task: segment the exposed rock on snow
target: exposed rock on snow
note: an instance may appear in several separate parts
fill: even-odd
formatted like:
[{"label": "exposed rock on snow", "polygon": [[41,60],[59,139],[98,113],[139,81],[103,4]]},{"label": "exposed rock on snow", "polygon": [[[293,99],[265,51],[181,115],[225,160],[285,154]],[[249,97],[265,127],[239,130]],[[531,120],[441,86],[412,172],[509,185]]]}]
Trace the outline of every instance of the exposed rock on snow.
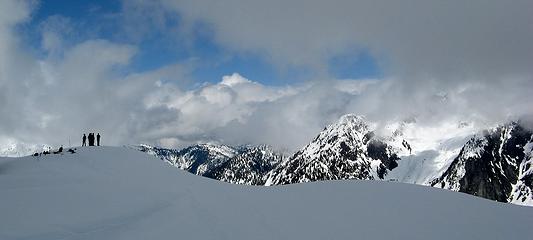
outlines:
[{"label": "exposed rock on snow", "polygon": [[383,179],[387,172],[397,167],[399,158],[396,153],[397,150],[390,145],[385,140],[375,135],[373,131],[374,127],[370,124],[361,116],[351,114],[343,116],[337,123],[332,124],[327,127],[310,143],[302,149],[295,153],[288,161],[284,162],[271,172],[266,183],[268,185],[274,185],[324,180],[355,179],[365,180],[374,179]]},{"label": "exposed rock on snow", "polygon": [[140,146],[142,151],[151,152],[173,165],[196,174],[232,183],[256,185],[275,185],[326,180],[343,180],[348,179],[397,181],[437,187],[466,193],[494,200],[533,206],[532,179],[533,174],[531,146],[531,131],[521,126],[520,122],[514,122],[476,134],[476,130],[471,124],[464,122],[445,124],[439,127],[418,126],[415,119],[393,123],[379,129],[361,116],[350,114],[340,117],[339,121],[328,126],[307,145],[283,161],[282,155],[265,146],[232,147],[223,145],[209,144],[196,145],[180,150],[172,150],[146,146]]},{"label": "exposed rock on snow", "polygon": [[531,188],[531,181],[528,180],[530,176],[529,167],[530,156],[529,143],[533,133],[521,126],[520,122],[514,122],[484,132],[477,135],[467,142],[460,153],[442,176],[432,182],[432,186],[439,187],[462,192],[502,202],[515,202],[520,199],[525,199],[520,202],[526,202],[529,189]]},{"label": "exposed rock on snow", "polygon": [[282,158],[281,154],[275,151],[270,147],[265,145],[257,146],[248,146],[232,147],[224,145],[208,144],[199,144],[179,150],[161,148],[145,145],[139,145],[139,150],[155,155],[159,157],[172,165],[195,174],[232,183],[254,185],[264,185],[266,174],[281,162]]}]

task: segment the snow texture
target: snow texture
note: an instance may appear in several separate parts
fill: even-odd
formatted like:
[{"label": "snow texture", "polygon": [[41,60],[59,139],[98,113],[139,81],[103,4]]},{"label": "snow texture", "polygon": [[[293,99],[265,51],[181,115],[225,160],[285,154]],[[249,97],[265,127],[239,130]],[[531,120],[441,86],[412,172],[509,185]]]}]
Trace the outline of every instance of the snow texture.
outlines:
[{"label": "snow texture", "polygon": [[127,148],[100,147],[79,149],[75,154],[53,155],[38,157],[0,158],[0,239],[6,240],[17,239],[125,239],[129,240],[142,239],[437,239],[530,239],[533,234],[531,223],[533,216],[533,208],[500,203],[460,193],[440,189],[408,184],[379,181],[334,181],[267,187],[235,185],[197,176],[174,168],[152,156]]},{"label": "snow texture", "polygon": [[[398,167],[391,170],[386,176],[386,180],[393,180],[408,183],[427,185],[434,179],[440,177],[458,155],[466,142],[474,135],[475,131],[472,124],[460,123],[445,123],[439,126],[418,126],[415,120],[394,124],[400,126],[392,126],[388,127],[389,131],[401,136],[401,138],[396,137],[394,142],[388,143],[391,145],[399,145],[399,138],[409,143],[411,151],[407,152],[404,150],[397,153],[401,159],[398,163]],[[398,146],[397,149],[402,150]]]}]

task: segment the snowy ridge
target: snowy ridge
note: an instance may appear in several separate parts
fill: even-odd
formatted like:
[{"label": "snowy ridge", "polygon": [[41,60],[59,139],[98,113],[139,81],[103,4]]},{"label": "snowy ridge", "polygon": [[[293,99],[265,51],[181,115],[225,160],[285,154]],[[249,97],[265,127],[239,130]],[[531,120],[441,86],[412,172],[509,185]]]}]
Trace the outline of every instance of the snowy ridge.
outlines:
[{"label": "snowy ridge", "polygon": [[190,172],[194,174],[203,176],[235,184],[260,185],[265,184],[265,175],[281,162],[283,155],[275,151],[269,146],[264,145],[256,146],[246,146],[232,147],[224,145],[208,144],[201,144],[195,145],[179,150],[155,147],[143,144],[137,147],[138,150],[157,156],[168,163],[176,167]]},{"label": "snowy ridge", "polygon": [[530,176],[528,161],[530,161],[530,142],[533,135],[531,131],[521,126],[520,122],[513,122],[489,130],[477,135],[467,142],[460,153],[442,176],[434,180],[431,184],[433,186],[462,192],[502,202],[508,202],[524,204],[531,204],[530,190],[532,185],[528,180]]},{"label": "snowy ridge", "polygon": [[[409,153],[400,151],[399,156],[402,160],[398,162],[398,167],[394,169],[386,175],[386,179],[409,183],[425,185],[430,185],[431,181],[441,176],[447,170],[449,166],[458,155],[464,145],[474,134],[477,130],[473,124],[467,124],[463,122],[456,123],[452,122],[443,123],[436,126],[420,126],[416,123],[416,119],[411,119],[408,121],[404,121],[399,124],[392,124],[392,127],[387,128],[395,133],[401,133],[402,137],[409,143],[410,149]],[[395,125],[400,125],[400,127],[394,127]]]},{"label": "snowy ridge", "polygon": [[264,185],[266,181],[266,175],[283,160],[283,156],[275,152],[270,146],[264,145],[259,146],[251,146],[241,147],[238,154],[211,171],[208,177],[231,183],[251,185]]},{"label": "snowy ridge", "polygon": [[210,170],[219,166],[237,154],[237,151],[231,147],[223,145],[205,144],[200,144],[186,148],[181,151],[179,156],[174,163],[174,165],[198,175],[202,175],[207,174]]},{"label": "snowy ridge", "polygon": [[[415,118],[386,125],[382,128],[376,128],[377,124],[368,122],[364,117],[351,114],[342,117],[336,122],[327,126],[313,141],[284,160],[281,154],[275,152],[267,146],[258,146],[232,147],[221,145],[197,145],[181,150],[160,149],[151,147],[151,151],[156,151],[156,155],[175,166],[196,174],[236,184],[263,185],[275,185],[325,180],[343,180],[347,179],[396,181],[437,187],[462,192],[489,199],[526,205],[532,205],[532,174],[530,145],[526,145],[531,137],[531,132],[522,127],[518,121],[480,132],[471,124],[459,121],[455,123],[449,122],[437,127],[419,126]],[[202,154],[197,153],[200,148]]]},{"label": "snowy ridge", "polygon": [[201,144],[195,145],[179,150],[155,147],[144,144],[139,145],[139,150],[155,155],[159,157],[175,167],[185,170],[198,175],[204,175],[211,169],[218,167],[229,159],[235,156],[239,152],[235,149],[228,146],[209,143]]},{"label": "snowy ridge", "polygon": [[398,158],[394,149],[373,133],[374,126],[366,121],[364,117],[351,114],[340,117],[339,121],[328,126],[310,143],[302,149],[295,153],[288,161],[284,162],[270,173],[266,183],[268,185],[274,185],[324,180],[354,179],[367,180],[381,178],[390,170],[396,167]]},{"label": "snowy ridge", "polygon": [[247,187],[215,181],[178,171],[154,157],[129,148],[112,147],[80,148],[75,154],[49,155],[40,157],[0,158],[0,213],[0,240],[29,239],[51,240],[60,239],[105,239],[126,240],[149,239],[274,239],[428,239],[438,240],[459,239],[529,239],[533,234],[531,223],[533,209],[519,206],[502,204],[475,197],[434,188],[398,183],[371,181],[346,181],[320,182],[279,187]]},{"label": "snowy ridge", "polygon": [[511,194],[509,197],[508,201],[515,204],[522,205],[533,206],[533,136],[529,142],[524,148],[524,160],[520,164],[519,168],[518,181],[513,186]]},{"label": "snowy ridge", "polygon": [[[488,141],[483,137],[476,135],[471,139],[467,142],[459,154],[454,161],[454,165],[446,171],[443,175],[440,180],[435,180],[431,184],[438,187],[455,191],[461,191],[461,186],[460,181],[464,176],[466,172],[465,166],[465,162],[469,159],[476,159],[480,158],[484,150],[488,143]],[[440,183],[440,185],[437,184]]]}]

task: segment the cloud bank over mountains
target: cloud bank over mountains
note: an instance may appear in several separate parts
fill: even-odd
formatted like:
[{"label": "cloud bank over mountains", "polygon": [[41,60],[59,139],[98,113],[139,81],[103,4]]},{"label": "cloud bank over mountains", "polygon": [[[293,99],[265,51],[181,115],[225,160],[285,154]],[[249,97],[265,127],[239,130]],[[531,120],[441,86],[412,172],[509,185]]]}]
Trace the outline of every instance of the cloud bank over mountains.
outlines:
[{"label": "cloud bank over mountains", "polygon": [[[105,144],[117,145],[143,142],[171,147],[177,147],[201,141],[219,141],[231,144],[262,143],[292,149],[302,146],[327,124],[346,113],[364,114],[373,122],[399,120],[415,116],[423,124],[438,124],[444,121],[466,121],[487,125],[533,113],[533,24],[533,3],[529,1],[516,1],[504,3],[500,1],[449,1],[443,2],[413,1],[401,2],[379,1],[271,1],[265,2],[235,1],[123,1],[121,11],[110,17],[120,20],[120,40],[80,33],[72,19],[55,15],[43,20],[39,33],[41,42],[34,47],[19,28],[31,20],[39,5],[32,1],[0,1],[0,145],[18,143],[59,145],[78,142],[82,132],[102,132]],[[143,47],[142,39],[156,31],[172,36],[176,45],[187,45],[194,37],[198,25],[209,29],[213,42],[231,54],[256,54],[281,71],[292,66],[308,69],[312,76],[306,81],[290,81],[276,86],[255,81],[253,77],[231,72],[209,83],[199,82],[191,73],[199,68],[196,63],[205,59],[192,59],[171,64],[152,70],[132,71],[132,63]],[[384,73],[383,77],[374,79],[337,79],[329,72],[328,61],[339,54],[355,51],[370,52]],[[178,25],[166,24],[168,18],[180,18]]]}]

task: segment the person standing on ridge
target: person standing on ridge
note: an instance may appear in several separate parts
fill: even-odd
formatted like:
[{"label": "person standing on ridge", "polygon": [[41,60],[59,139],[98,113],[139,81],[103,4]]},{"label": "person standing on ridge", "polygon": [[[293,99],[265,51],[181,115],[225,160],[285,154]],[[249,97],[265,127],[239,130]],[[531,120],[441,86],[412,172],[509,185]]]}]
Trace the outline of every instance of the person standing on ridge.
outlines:
[{"label": "person standing on ridge", "polygon": [[101,137],[99,133],[98,133],[96,137],[97,141],[97,146],[100,146],[100,139]]},{"label": "person standing on ridge", "polygon": [[86,146],[86,142],[87,138],[85,134],[83,134],[82,141],[82,146]]},{"label": "person standing on ridge", "polygon": [[94,139],[95,141],[93,133],[89,133],[88,137],[89,145],[90,146],[94,146]]}]

